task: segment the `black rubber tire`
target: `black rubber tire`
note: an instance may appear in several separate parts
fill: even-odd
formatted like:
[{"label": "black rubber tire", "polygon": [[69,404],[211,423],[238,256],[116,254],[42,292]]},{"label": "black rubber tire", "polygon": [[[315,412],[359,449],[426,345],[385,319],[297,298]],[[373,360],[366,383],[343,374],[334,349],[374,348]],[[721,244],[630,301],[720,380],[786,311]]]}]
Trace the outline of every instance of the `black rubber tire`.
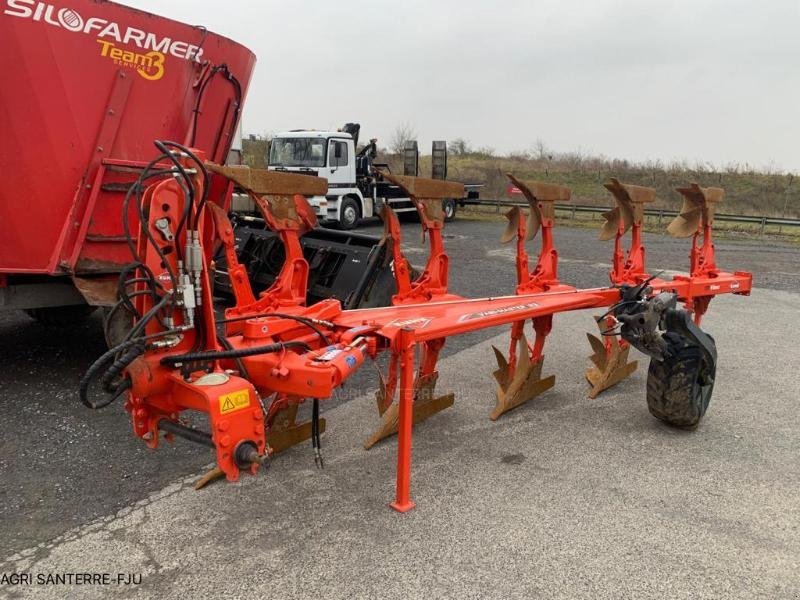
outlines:
[{"label": "black rubber tire", "polygon": [[457,209],[457,205],[455,199],[445,199],[442,201],[442,205],[444,216],[445,222],[452,222],[456,217]]},{"label": "black rubber tire", "polygon": [[[358,202],[355,198],[349,196],[342,199],[340,210],[340,219],[338,222],[338,228],[342,230],[351,230],[357,226],[361,218],[361,209]],[[352,217],[348,217],[347,215],[353,215]]]},{"label": "black rubber tire", "polygon": [[30,317],[43,325],[54,327],[68,327],[80,323],[89,317],[97,308],[86,304],[78,305],[25,309],[24,312]]},{"label": "black rubber tire", "polygon": [[111,309],[104,309],[103,326],[105,340],[108,348],[112,348],[122,343],[134,325],[134,315],[123,305],[119,305]]},{"label": "black rubber tire", "polygon": [[648,371],[647,386],[647,406],[653,416],[677,428],[688,429],[696,428],[708,408],[713,390],[715,375],[715,365],[709,365],[699,347],[695,345],[680,346],[680,342],[670,342],[675,355],[663,361],[651,359]]}]

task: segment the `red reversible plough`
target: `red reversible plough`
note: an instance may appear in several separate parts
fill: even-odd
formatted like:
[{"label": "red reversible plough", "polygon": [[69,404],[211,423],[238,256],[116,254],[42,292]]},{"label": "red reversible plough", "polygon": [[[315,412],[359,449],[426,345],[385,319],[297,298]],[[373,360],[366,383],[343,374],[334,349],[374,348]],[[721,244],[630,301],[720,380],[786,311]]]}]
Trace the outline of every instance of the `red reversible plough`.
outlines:
[{"label": "red reversible plough", "polygon": [[[391,507],[403,513],[415,506],[410,497],[412,425],[454,404],[453,394],[436,395],[438,357],[449,336],[506,324],[512,326],[508,356],[496,349],[496,403],[489,416],[493,420],[553,387],[555,379],[544,366],[544,347],[556,312],[599,308],[600,337],[590,336],[593,366],[587,371],[591,398],[634,372],[637,362],[628,362],[630,345],[650,356],[647,392],[648,409],[657,417],[677,427],[694,428],[705,412],[715,380],[716,352],[714,341],[698,327],[712,297],[721,293],[750,294],[751,274],[723,272],[716,267],[712,237],[714,210],[724,190],[691,186],[679,190],[685,198],[683,210],[668,228],[674,236],[693,236],[690,275],[663,279],[646,271],[642,234],[644,205],[655,198],[655,190],[611,180],[606,186],[616,200],[600,236],[615,242],[610,287],[581,290],[560,281],[553,232],[556,203],[571,199],[567,186],[510,178],[526,197],[531,210],[511,209],[502,241],[516,243],[516,285],[509,284],[508,295],[476,299],[459,297],[448,290],[448,257],[444,249],[442,199],[463,196],[458,183],[380,174],[414,199],[431,250],[423,272],[416,279],[401,249],[400,228],[392,211],[384,211],[385,241],[392,259],[397,291],[388,307],[346,310],[334,298],[305,306],[309,269],[298,240],[317,223],[305,197],[326,194],[327,182],[316,177],[206,163],[201,153],[170,142],[157,142],[160,153],[127,193],[124,217],[139,216],[139,235],[126,231],[135,261],[121,273],[118,310],[129,312],[133,324],[120,342],[92,365],[80,385],[81,401],[96,409],[123,397],[135,434],[153,448],[178,435],[216,450],[217,474],[235,482],[243,469],[254,473],[275,453],[310,437],[318,464],[322,464],[319,442],[325,423],[319,416],[319,401],[328,398],[367,361],[387,352],[390,358],[376,395],[380,426],[364,445],[368,448],[389,435],[398,434],[396,497]],[[234,184],[249,194],[284,245],[286,260],[273,285],[256,297],[235,253],[232,227],[219,203]],[[218,316],[213,305],[213,258],[220,248],[225,254],[236,304]],[[525,242],[540,233],[541,247],[535,266],[531,268]],[[306,423],[296,423],[297,407],[308,399],[312,402],[312,419]],[[184,411],[205,413],[207,426],[189,425]],[[524,324],[532,321],[533,344],[525,337]],[[625,251],[622,244],[630,231],[630,247]]]}]

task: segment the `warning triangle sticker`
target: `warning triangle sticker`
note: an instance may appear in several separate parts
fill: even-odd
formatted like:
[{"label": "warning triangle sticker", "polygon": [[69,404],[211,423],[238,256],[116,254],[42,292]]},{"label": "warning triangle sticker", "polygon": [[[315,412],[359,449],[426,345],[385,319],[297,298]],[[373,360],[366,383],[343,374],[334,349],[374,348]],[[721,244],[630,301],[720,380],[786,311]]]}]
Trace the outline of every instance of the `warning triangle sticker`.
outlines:
[{"label": "warning triangle sticker", "polygon": [[235,406],[232,401],[230,397],[227,397],[224,402],[222,408],[222,412],[226,412],[231,411],[235,409]]}]

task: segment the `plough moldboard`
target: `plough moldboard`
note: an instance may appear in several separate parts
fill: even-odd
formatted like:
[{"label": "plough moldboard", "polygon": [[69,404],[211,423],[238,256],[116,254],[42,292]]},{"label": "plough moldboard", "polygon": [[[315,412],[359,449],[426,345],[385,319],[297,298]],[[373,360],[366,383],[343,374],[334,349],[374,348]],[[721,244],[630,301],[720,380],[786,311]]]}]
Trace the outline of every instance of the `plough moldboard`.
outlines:
[{"label": "plough moldboard", "polygon": [[[310,438],[321,467],[320,436],[325,424],[319,417],[319,401],[328,398],[367,360],[388,352],[388,367],[379,379],[377,431],[364,444],[367,449],[389,435],[398,434],[396,498],[390,506],[401,513],[414,507],[410,495],[412,425],[454,404],[454,394],[437,394],[437,361],[447,337],[507,323],[511,331],[508,355],[495,348],[497,363],[495,404],[489,415],[493,420],[553,387],[555,380],[544,364],[544,346],[557,312],[595,308],[600,337],[589,334],[592,367],[587,371],[591,398],[633,373],[638,363],[629,360],[630,345],[651,356],[647,393],[648,407],[655,416],[678,427],[694,427],[706,410],[715,378],[716,352],[713,340],[698,327],[712,297],[721,293],[750,294],[751,274],[723,272],[716,267],[712,237],[713,212],[724,191],[692,184],[679,190],[685,199],[682,211],[668,229],[674,236],[693,236],[689,275],[663,279],[646,271],[642,236],[643,206],[655,198],[654,190],[613,180],[606,185],[615,202],[600,237],[615,242],[609,288],[579,289],[560,281],[554,237],[554,203],[570,200],[569,187],[508,177],[526,197],[530,210],[511,209],[502,241],[516,243],[516,282],[505,296],[475,299],[458,296],[448,290],[448,257],[444,249],[441,199],[462,196],[461,184],[381,173],[383,177],[406,191],[415,203],[431,250],[422,274],[415,278],[402,250],[399,223],[391,210],[384,209],[384,243],[393,263],[397,291],[389,307],[345,310],[332,298],[305,307],[308,268],[298,239],[317,224],[305,196],[325,194],[327,181],[314,177],[205,163],[201,153],[170,142],[158,143],[161,153],[130,190],[125,205],[138,212],[141,224],[137,238],[127,232],[134,261],[121,275],[119,308],[131,313],[134,323],[123,342],[96,360],[80,384],[81,401],[97,409],[123,397],[136,435],[153,448],[177,435],[210,447],[216,451],[217,468],[202,483],[221,475],[234,482],[243,469],[254,473],[275,453]],[[232,231],[224,209],[215,202],[233,182],[248,193],[284,245],[287,260],[273,285],[256,297],[234,251]],[[217,245],[224,246],[235,304],[220,319],[215,316],[210,282],[211,258]],[[207,415],[209,431],[189,427],[181,416],[184,411],[198,411]],[[297,406],[307,400],[313,402],[311,422],[296,423]],[[542,246],[532,269],[525,242],[539,235]],[[527,320],[532,321],[533,343],[523,333]],[[630,247],[622,246],[630,231]]]}]

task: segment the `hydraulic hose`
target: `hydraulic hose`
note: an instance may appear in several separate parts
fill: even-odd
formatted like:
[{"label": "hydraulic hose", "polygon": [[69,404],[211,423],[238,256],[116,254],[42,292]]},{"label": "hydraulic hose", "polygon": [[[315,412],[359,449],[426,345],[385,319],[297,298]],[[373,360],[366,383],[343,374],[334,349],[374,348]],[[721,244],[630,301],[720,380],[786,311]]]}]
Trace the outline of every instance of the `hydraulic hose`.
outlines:
[{"label": "hydraulic hose", "polygon": [[160,361],[162,365],[174,367],[184,363],[224,359],[233,359],[276,352],[286,349],[298,347],[309,351],[312,349],[308,344],[298,341],[292,341],[253,347],[229,350],[194,352],[177,355],[163,357]]},{"label": "hydraulic hose", "polygon": [[301,323],[314,331],[314,332],[326,346],[330,343],[328,338],[319,327],[317,327],[312,319],[291,314],[272,312],[267,313],[258,313],[235,317],[217,321],[218,325],[258,318],[267,317],[273,317],[291,320]]},{"label": "hydraulic hose", "polygon": [[[106,407],[112,403],[127,387],[123,385],[118,385],[113,388],[113,394],[105,402],[97,403],[90,401],[88,397],[89,386],[94,379],[111,363],[113,363],[108,368],[109,372],[116,361],[118,354],[124,352],[130,363],[139,355],[144,353],[145,349],[145,344],[142,339],[136,338],[125,342],[107,351],[92,364],[82,378],[79,385],[79,398],[82,404],[88,408],[95,410]],[[103,380],[105,390],[106,378],[104,375]],[[130,358],[129,356],[135,352],[139,353]]]}]

